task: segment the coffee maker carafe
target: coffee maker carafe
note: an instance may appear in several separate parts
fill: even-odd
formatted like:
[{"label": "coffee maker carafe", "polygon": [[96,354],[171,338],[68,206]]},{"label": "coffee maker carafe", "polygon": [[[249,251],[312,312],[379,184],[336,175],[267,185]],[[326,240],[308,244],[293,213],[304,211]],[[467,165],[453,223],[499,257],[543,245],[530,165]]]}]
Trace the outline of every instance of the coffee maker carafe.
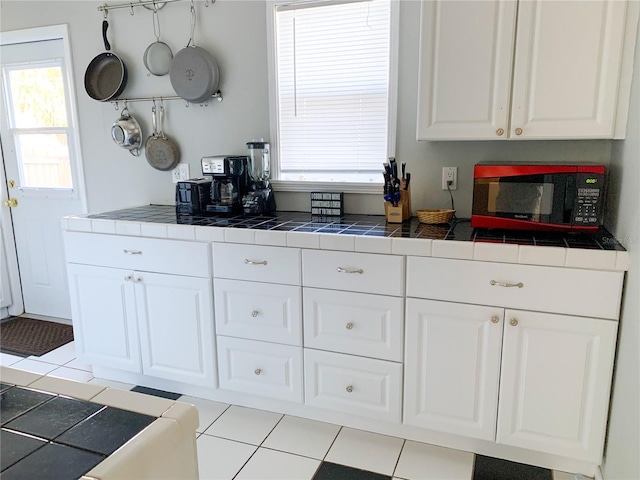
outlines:
[{"label": "coffee maker carafe", "polygon": [[201,158],[202,169],[203,175],[212,176],[211,195],[211,203],[205,207],[208,213],[236,214],[242,213],[242,200],[248,189],[249,181],[248,158],[245,156],[211,156]]},{"label": "coffee maker carafe", "polygon": [[249,191],[242,199],[244,214],[262,214],[275,212],[276,208],[274,193],[269,182],[270,174],[270,146],[268,142],[260,141],[253,141],[247,143],[250,182]]}]

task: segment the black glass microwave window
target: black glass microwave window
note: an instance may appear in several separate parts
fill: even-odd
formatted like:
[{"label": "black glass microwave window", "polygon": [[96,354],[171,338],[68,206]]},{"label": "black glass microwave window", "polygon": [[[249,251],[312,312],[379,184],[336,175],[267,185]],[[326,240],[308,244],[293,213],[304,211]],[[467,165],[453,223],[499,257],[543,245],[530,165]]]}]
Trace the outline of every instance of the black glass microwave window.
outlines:
[{"label": "black glass microwave window", "polygon": [[527,221],[539,223],[558,224],[572,224],[571,214],[575,192],[575,174],[560,174],[556,173],[547,175],[542,174],[507,177],[477,178],[474,185],[473,214],[478,215]]}]

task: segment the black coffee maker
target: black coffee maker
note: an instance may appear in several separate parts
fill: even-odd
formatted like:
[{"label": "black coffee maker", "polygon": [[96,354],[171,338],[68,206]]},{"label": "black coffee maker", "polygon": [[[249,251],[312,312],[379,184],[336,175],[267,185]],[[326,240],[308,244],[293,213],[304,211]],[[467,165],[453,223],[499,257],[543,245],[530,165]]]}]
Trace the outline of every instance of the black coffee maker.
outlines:
[{"label": "black coffee maker", "polygon": [[210,213],[229,214],[239,214],[243,212],[242,199],[247,192],[249,183],[248,160],[247,156],[210,156],[201,158],[202,169],[203,175],[212,177],[211,194],[211,202],[206,207],[206,211]]},{"label": "black coffee maker", "polygon": [[242,199],[244,214],[267,214],[275,212],[276,208],[275,197],[269,181],[270,175],[270,154],[269,143],[262,141],[247,142],[249,173],[250,180],[248,192]]}]

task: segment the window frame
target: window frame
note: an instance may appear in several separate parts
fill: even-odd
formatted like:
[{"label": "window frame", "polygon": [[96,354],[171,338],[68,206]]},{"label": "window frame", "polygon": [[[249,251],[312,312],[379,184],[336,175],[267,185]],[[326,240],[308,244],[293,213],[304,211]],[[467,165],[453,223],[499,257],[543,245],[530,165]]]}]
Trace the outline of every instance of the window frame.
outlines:
[{"label": "window frame", "polygon": [[[276,191],[299,192],[309,192],[327,189],[336,190],[346,193],[380,193],[380,188],[383,182],[382,174],[379,182],[328,182],[285,180],[279,180],[280,168],[279,151],[278,92],[277,63],[276,52],[276,12],[278,6],[301,4],[305,5],[314,4],[323,4],[327,5],[351,2],[363,2],[368,0],[266,0],[267,32],[269,111],[270,130],[272,186]],[[396,143],[397,109],[399,34],[399,0],[390,0],[390,7],[389,84],[388,105],[387,157],[395,157]],[[382,161],[379,169],[382,173]]]}]

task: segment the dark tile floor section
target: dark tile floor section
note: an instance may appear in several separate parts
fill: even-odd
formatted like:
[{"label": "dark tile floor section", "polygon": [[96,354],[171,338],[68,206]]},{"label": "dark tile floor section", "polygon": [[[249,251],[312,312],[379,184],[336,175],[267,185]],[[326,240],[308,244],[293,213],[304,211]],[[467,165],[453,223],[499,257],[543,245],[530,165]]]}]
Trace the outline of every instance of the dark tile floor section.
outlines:
[{"label": "dark tile floor section", "polygon": [[8,389],[13,387],[13,385],[0,382],[0,393],[3,392]]},{"label": "dark tile floor section", "polygon": [[55,439],[56,442],[105,455],[109,455],[154,421],[157,418],[112,407],[108,407],[78,424]]},{"label": "dark tile floor section", "polygon": [[6,390],[0,394],[0,402],[1,406],[0,413],[0,424],[4,425],[6,423],[21,415],[35,407],[54,398],[56,396],[19,387],[14,387]]},{"label": "dark tile floor section", "polygon": [[480,455],[475,455],[475,459],[473,480],[553,480],[553,475],[551,470],[543,468]]},{"label": "dark tile floor section", "polygon": [[104,456],[53,443],[49,443],[6,470],[2,472],[2,480],[20,480],[29,479],[48,480],[77,479],[93,468],[103,460]]},{"label": "dark tile floor section", "polygon": [[535,245],[548,245],[569,248],[582,248],[608,250],[625,250],[618,242],[603,226],[597,234],[574,234],[539,232],[517,232],[494,229],[475,229],[471,228],[469,219],[455,219],[450,224],[429,225],[420,223],[415,217],[401,224],[388,224],[384,216],[376,215],[345,215],[341,217],[318,217],[306,212],[277,212],[273,215],[243,216],[245,215],[229,216],[176,215],[174,206],[160,205],[150,205],[90,215],[87,218],[133,221],[154,223],[183,224],[218,227],[246,228],[264,230],[290,231],[389,237],[416,238]]},{"label": "dark tile floor section", "polygon": [[178,399],[183,395],[175,393],[141,386],[135,386],[131,391],[159,397],[174,400]]},{"label": "dark tile floor section", "polygon": [[3,448],[0,448],[0,471],[3,471],[48,443],[44,440],[38,439],[21,434],[8,431],[3,428],[0,432],[0,444]]},{"label": "dark tile floor section", "polygon": [[319,468],[313,478],[313,480],[391,480],[392,477],[372,472],[328,462],[322,462]]},{"label": "dark tile floor section", "polygon": [[99,404],[84,401],[61,397],[57,397],[31,410],[6,424],[5,427],[12,430],[36,436],[45,439],[52,440],[78,423],[86,419],[101,409],[106,407]]}]

